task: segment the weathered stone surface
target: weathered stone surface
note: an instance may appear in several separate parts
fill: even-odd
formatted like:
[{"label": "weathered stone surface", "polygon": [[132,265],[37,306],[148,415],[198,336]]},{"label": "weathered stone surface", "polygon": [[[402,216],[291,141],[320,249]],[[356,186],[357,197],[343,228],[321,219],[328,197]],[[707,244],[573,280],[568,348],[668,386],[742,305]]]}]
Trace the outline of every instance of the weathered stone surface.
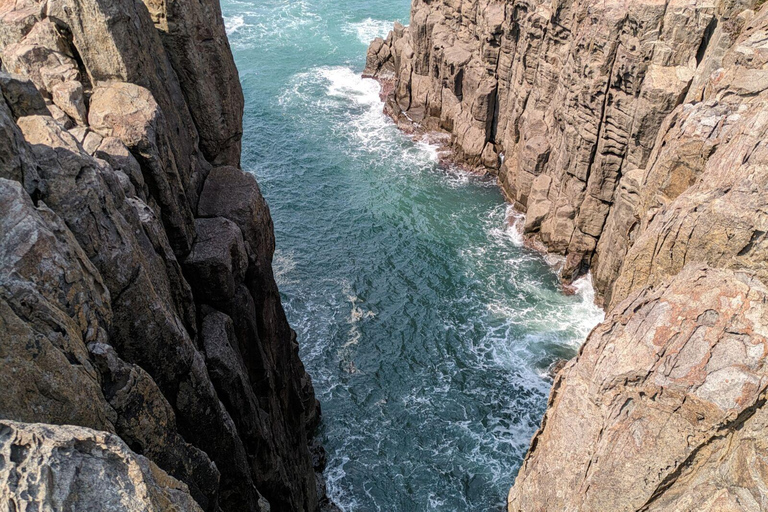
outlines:
[{"label": "weathered stone surface", "polygon": [[170,474],[189,485],[191,496],[205,509],[213,508],[216,503],[220,474],[205,452],[186,442],[178,433],[174,411],[156,384],[146,372],[136,365],[129,364],[121,360],[113,348],[103,343],[89,343],[88,350],[101,374],[105,397],[116,412],[115,431],[132,450],[149,458]]},{"label": "weathered stone surface", "polygon": [[[392,69],[397,79],[387,102],[387,111],[402,123],[416,122],[425,130],[444,130],[451,133],[456,158],[467,165],[483,167],[497,174],[505,193],[523,210],[533,205],[536,216],[525,224],[526,234],[539,239],[550,250],[567,256],[563,276],[567,281],[587,271],[611,209],[620,178],[634,168],[645,168],[660,126],[666,115],[683,101],[717,22],[729,24],[731,15],[748,6],[748,1],[727,7],[711,2],[640,2],[577,0],[567,2],[471,0],[455,2],[413,1],[410,27],[398,27],[384,40],[375,41],[370,47],[365,74],[388,79]],[[533,182],[541,175],[551,180],[545,197],[539,188],[534,204],[530,204]],[[501,167],[492,151],[504,156]]]},{"label": "weathered stone surface", "polygon": [[[318,485],[308,446],[320,415],[309,378],[299,360],[296,339],[284,316],[271,268],[274,239],[269,211],[253,178],[232,166],[224,176],[244,187],[232,208],[211,202],[222,214],[196,220],[198,196],[212,164],[238,164],[243,99],[216,1],[161,4],[133,1],[71,0],[54,1],[20,0],[0,4],[0,54],[4,68],[24,74],[24,78],[3,74],[0,83],[0,196],[13,213],[0,219],[1,250],[0,323],[12,336],[0,346],[1,381],[8,391],[0,395],[0,414],[11,419],[77,424],[116,433],[135,450],[187,484],[192,498],[206,510],[316,510],[325,486]],[[184,277],[180,260],[204,273]],[[209,318],[229,319],[211,332]]]},{"label": "weathered stone surface", "polygon": [[234,297],[236,285],[243,281],[248,263],[248,259],[240,228],[233,222],[221,216],[210,219],[197,219],[195,223],[197,234],[197,238],[191,252],[186,258],[183,265],[187,279],[201,295],[200,300],[214,304],[225,303]]},{"label": "weathered stone surface", "polygon": [[88,121],[91,128],[104,137],[115,137],[125,144],[139,160],[144,170],[143,174],[161,208],[164,224],[168,230],[172,245],[177,252],[185,253],[190,249],[194,234],[193,212],[186,194],[182,177],[172,150],[173,145],[163,113],[150,91],[134,84],[122,82],[111,82],[95,89],[91,97]]},{"label": "weathered stone surface", "polygon": [[765,424],[764,366],[766,269],[765,216],[768,153],[765,149],[768,78],[764,70],[768,57],[761,44],[768,35],[768,10],[743,10],[752,4],[717,3],[717,20],[699,51],[690,89],[683,101],[661,123],[645,167],[623,173],[592,261],[595,285],[609,312],[608,320],[594,331],[578,356],[556,380],[547,415],[510,494],[510,510],[764,510],[768,504],[762,476],[766,445],[757,433]]},{"label": "weathered stone surface", "polygon": [[274,236],[271,228],[272,222],[268,207],[253,176],[231,166],[226,166],[213,169],[205,182],[198,209],[200,217],[223,217],[233,221],[239,226],[245,239],[253,251],[252,258],[261,257],[271,262],[271,258],[274,251]]},{"label": "weathered stone surface", "polygon": [[118,139],[114,137],[103,137],[97,148],[91,154],[95,157],[105,161],[117,172],[126,176],[129,179],[133,192],[125,194],[131,196],[135,195],[145,202],[149,201],[149,192],[144,179],[140,165],[136,159],[126,146]]},{"label": "weathered stone surface", "polygon": [[[641,289],[612,310],[605,322],[594,330],[574,360],[557,376],[550,397],[549,408],[509,496],[509,511],[578,510],[723,510],[717,503],[740,502],[739,510],[763,510],[768,503],[761,476],[768,468],[764,463],[768,442],[749,440],[751,431],[764,425],[766,382],[765,352],[768,347],[768,290],[762,282],[747,274],[690,265],[661,287]],[[749,471],[736,453],[745,455],[753,465]],[[696,492],[688,486],[698,481]],[[689,508],[693,502],[704,506]]]},{"label": "weathered stone surface", "polygon": [[[242,117],[244,102],[238,74],[230,48],[218,0],[206,0],[191,2],[169,2],[154,0],[144,0],[158,30],[179,81],[200,137],[200,148],[208,161],[214,165],[228,165],[239,166],[242,131]],[[202,81],[200,77],[211,77]]]},{"label": "weathered stone surface", "polygon": [[[765,168],[768,158],[760,143],[768,132],[765,110],[768,105],[768,75],[763,69],[768,59],[759,41],[768,34],[768,14],[764,8],[758,16],[745,12],[729,29],[716,30],[713,36],[719,43],[703,59],[700,72],[707,78],[696,77],[700,89],[691,92],[691,102],[678,107],[663,123],[647,169],[638,182],[638,193],[631,216],[635,217],[631,237],[619,230],[607,229],[604,238],[618,241],[617,251],[598,249],[597,271],[606,275],[598,288],[610,306],[622,300],[634,289],[661,281],[674,274],[688,261],[707,261],[711,266],[752,269],[764,280],[768,278],[761,263],[765,249],[762,233],[766,229],[761,196],[766,186]],[[720,47],[726,40],[731,47],[725,51]],[[618,211],[610,213],[617,218],[625,215]]]},{"label": "weathered stone surface", "polygon": [[[263,488],[262,493],[274,506],[295,509],[315,510],[318,500],[316,495],[299,494],[285,498],[290,489],[285,486],[286,481],[304,482],[304,489],[313,487],[315,479],[310,453],[297,452],[292,448],[307,439],[307,432],[312,430],[319,420],[319,407],[310,381],[299,358],[295,335],[288,325],[273,275],[271,264],[275,245],[272,221],[268,207],[253,176],[231,166],[224,166],[213,169],[206,180],[200,198],[198,212],[201,217],[223,217],[235,223],[240,228],[248,253],[248,265],[243,286],[239,287],[233,300],[221,307],[236,321],[234,327],[238,344],[254,390],[258,396],[266,397],[261,404],[270,418],[271,428],[290,434],[274,439],[274,452],[270,453],[271,463],[259,473]],[[278,389],[285,389],[280,394],[274,393]]]},{"label": "weathered stone surface", "polygon": [[0,384],[3,390],[0,402],[0,418],[16,418],[21,421],[40,421],[81,425],[112,432],[115,415],[102,394],[99,374],[89,358],[86,343],[106,340],[111,315],[109,294],[100,276],[61,220],[49,209],[43,205],[36,207],[18,182],[0,179],[0,278],[0,330],[3,334],[0,346]]},{"label": "weathered stone surface", "polygon": [[79,81],[69,80],[71,81],[62,82],[52,86],[51,91],[52,101],[58,106],[71,118],[79,125],[86,124],[87,115],[83,93],[83,88]]},{"label": "weathered stone surface", "polygon": [[24,140],[23,136],[16,125],[12,112],[5,101],[0,101],[0,177],[21,182],[28,194],[32,195],[36,189],[40,186],[38,173],[32,156]]},{"label": "weathered stone surface", "polygon": [[[65,0],[49,3],[48,16],[67,26],[72,35],[73,48],[78,54],[88,75],[88,80],[94,87],[112,81],[131,83],[147,89],[159,107],[166,124],[163,131],[169,142],[165,150],[172,155],[173,161],[186,198],[175,202],[178,209],[185,207],[194,210],[200,185],[205,176],[207,164],[201,156],[197,147],[198,134],[177,75],[155,29],[146,6],[139,0]],[[189,249],[191,238],[185,247],[176,248],[181,254]],[[209,80],[215,80],[215,76],[209,73],[200,73]],[[180,2],[183,6],[195,2]]]},{"label": "weathered stone surface", "polygon": [[81,427],[21,423],[0,419],[0,454],[4,463],[0,469],[0,504],[4,509],[21,511],[34,509],[100,511],[104,510],[117,511],[153,510],[160,511],[203,511],[190,495],[186,485],[169,476],[148,459],[132,452],[118,436]]},{"label": "weathered stone surface", "polygon": [[14,1],[7,1],[0,5],[0,52],[2,52],[7,45],[20,41],[33,27],[33,26],[43,18],[44,5],[34,0],[18,0]]}]

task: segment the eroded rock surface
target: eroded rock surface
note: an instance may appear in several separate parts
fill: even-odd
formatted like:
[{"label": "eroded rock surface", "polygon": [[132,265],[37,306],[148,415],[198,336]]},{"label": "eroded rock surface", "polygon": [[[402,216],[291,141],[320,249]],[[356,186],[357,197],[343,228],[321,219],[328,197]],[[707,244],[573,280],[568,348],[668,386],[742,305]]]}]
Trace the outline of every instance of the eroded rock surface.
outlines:
[{"label": "eroded rock surface", "polygon": [[497,175],[504,192],[522,210],[533,210],[525,225],[526,233],[542,242],[548,250],[567,256],[562,275],[568,282],[588,270],[612,208],[621,178],[634,169],[647,167],[662,122],[671,111],[684,102],[706,55],[744,23],[738,16],[755,3],[747,1],[613,1],[573,0],[567,2],[472,0],[433,2],[414,0],[409,27],[396,26],[386,39],[374,41],[369,50],[365,75],[396,81],[387,101],[387,111],[402,124],[416,123],[423,129],[450,132],[456,160],[466,165],[483,168]]},{"label": "eroded rock surface", "polygon": [[[26,422],[0,425],[0,445],[4,435],[31,437],[39,454],[23,463],[28,479],[63,466],[88,469],[81,477],[52,472],[57,497],[90,509],[171,510],[316,510],[325,501],[309,449],[320,414],[311,381],[299,359],[297,340],[286,320],[271,269],[274,240],[271,216],[254,178],[239,169],[243,96],[217,1],[56,1],[21,0],[0,3],[0,239],[0,419]],[[33,489],[31,479],[25,487],[4,488],[0,508],[12,502],[17,510],[32,509],[46,489]],[[58,454],[82,445],[91,462],[61,462]],[[116,473],[115,487],[93,497],[109,484],[105,475]],[[0,471],[17,471],[6,460]]]},{"label": "eroded rock surface", "polygon": [[185,484],[169,476],[148,458],[136,454],[116,435],[81,427],[20,423],[0,419],[0,454],[5,462],[0,469],[0,502],[10,510],[25,511],[29,510],[128,511],[144,510],[177,512],[186,511],[195,512],[203,510],[191,497]]},{"label": "eroded rock surface", "polygon": [[564,256],[561,277],[566,283],[590,270],[599,302],[606,307],[607,320],[593,331],[578,355],[555,379],[548,410],[509,496],[509,511],[564,510],[765,510],[768,506],[765,422],[765,305],[768,192],[768,5],[745,0],[669,1],[413,0],[410,26],[395,25],[388,37],[371,43],[365,73],[386,84],[386,111],[403,127],[449,132],[456,161],[496,174],[506,195],[526,216],[523,230],[535,245]]},{"label": "eroded rock surface", "polygon": [[547,412],[509,497],[509,511],[577,510],[764,510],[768,503],[768,495],[763,491],[768,439],[753,434],[765,426],[766,373],[765,356],[768,346],[768,288],[751,274],[691,265],[662,287],[641,289],[619,304],[587,340],[577,356],[556,376]]}]

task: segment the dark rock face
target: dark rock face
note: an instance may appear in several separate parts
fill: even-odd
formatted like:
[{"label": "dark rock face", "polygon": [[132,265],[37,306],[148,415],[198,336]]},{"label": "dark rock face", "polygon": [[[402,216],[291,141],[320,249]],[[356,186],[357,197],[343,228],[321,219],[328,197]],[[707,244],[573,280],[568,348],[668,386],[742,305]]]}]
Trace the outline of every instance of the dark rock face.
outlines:
[{"label": "dark rock face", "polygon": [[[242,126],[242,95],[217,2],[85,1],[42,2],[27,0],[0,9],[0,212],[0,386],[0,419],[49,424],[43,428],[9,423],[8,429],[30,429],[47,451],[95,435],[89,446],[110,445],[115,434],[126,443],[115,450],[155,476],[143,482],[162,498],[152,506],[169,510],[191,496],[202,510],[317,510],[321,501],[309,446],[320,415],[311,382],[299,358],[295,334],[287,324],[271,269],[274,240],[271,216],[254,178],[238,168]],[[103,468],[61,488],[64,495],[87,484],[99,489],[98,476],[116,469]],[[64,428],[56,425],[76,425],[110,433],[113,438]],[[40,464],[57,464],[55,456],[40,456]],[[13,492],[5,499],[44,499],[39,495],[23,498]],[[139,499],[121,487],[116,493]]]}]

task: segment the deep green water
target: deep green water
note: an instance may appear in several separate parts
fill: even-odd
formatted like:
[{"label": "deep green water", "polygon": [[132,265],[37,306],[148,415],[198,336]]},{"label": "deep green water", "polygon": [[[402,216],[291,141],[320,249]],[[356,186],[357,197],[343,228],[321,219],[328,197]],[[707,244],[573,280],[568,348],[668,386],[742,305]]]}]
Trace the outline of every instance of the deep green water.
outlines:
[{"label": "deep green water", "polygon": [[376,82],[360,79],[368,40],[386,33],[396,19],[408,23],[409,0],[223,0],[223,10],[246,97],[243,167],[256,175],[273,212],[277,239],[275,270],[289,320],[299,335],[302,357],[313,378],[325,414],[321,434],[329,455],[327,474],[330,494],[344,511],[499,510],[543,413],[551,381],[543,375],[556,357],[570,357],[602,313],[592,305],[588,285],[569,298],[558,291],[556,276],[540,255],[522,247],[502,197],[493,182],[437,166],[435,147],[404,137],[383,115]]}]

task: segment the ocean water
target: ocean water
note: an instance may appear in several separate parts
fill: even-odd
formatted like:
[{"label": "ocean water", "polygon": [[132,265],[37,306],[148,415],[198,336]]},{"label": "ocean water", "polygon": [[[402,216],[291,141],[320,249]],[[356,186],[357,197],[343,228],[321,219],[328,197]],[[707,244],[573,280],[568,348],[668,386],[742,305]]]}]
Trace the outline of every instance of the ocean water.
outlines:
[{"label": "ocean water", "polygon": [[551,382],[545,371],[555,359],[572,357],[589,330],[602,319],[586,280],[579,283],[579,293],[569,297],[559,291],[556,275],[542,256],[523,247],[514,224],[516,220],[493,181],[438,166],[437,147],[402,135],[383,114],[377,82],[360,79],[368,41],[387,32],[395,20],[408,23],[409,0],[223,0],[223,12],[246,97],[243,167],[256,175],[273,212],[277,241],[274,268],[289,320],[298,333],[302,357],[312,377],[325,414],[320,433],[329,455],[327,474],[330,495],[344,511],[499,511],[543,414]]}]

